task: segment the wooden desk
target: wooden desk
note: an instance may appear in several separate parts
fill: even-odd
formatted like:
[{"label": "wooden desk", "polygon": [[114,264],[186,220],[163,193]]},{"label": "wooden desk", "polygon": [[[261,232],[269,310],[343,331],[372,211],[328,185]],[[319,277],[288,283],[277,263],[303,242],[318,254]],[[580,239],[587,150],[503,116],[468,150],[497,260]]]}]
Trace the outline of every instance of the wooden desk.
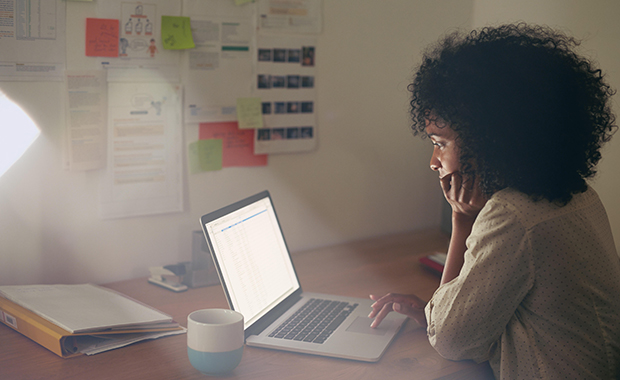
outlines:
[{"label": "wooden desk", "polygon": [[[439,282],[438,277],[422,268],[417,260],[420,256],[436,250],[445,250],[449,238],[435,229],[419,232],[399,234],[292,254],[303,289],[309,291],[366,297],[371,293],[382,295],[388,292],[414,293],[424,299],[430,299]],[[226,379],[379,379],[383,378],[402,379],[493,379],[492,373],[487,364],[478,365],[471,361],[453,362],[441,358],[428,343],[425,330],[409,320],[378,363],[368,363],[283,352],[246,346],[241,364]],[[0,323],[0,379],[202,379],[206,377],[192,367],[187,356],[185,334],[140,343],[95,355],[63,359],[6,326]],[[204,308],[228,308],[220,286],[193,289],[180,293],[175,293],[148,283],[145,278],[107,284],[106,286],[160,309],[185,326],[189,312]]]}]

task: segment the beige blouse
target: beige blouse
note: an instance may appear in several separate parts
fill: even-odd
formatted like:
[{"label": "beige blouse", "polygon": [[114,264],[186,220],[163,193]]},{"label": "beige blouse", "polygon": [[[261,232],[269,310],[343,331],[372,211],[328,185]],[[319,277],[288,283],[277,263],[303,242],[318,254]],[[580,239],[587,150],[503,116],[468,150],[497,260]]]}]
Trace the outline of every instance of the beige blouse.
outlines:
[{"label": "beige blouse", "polygon": [[492,196],[479,215],[468,239],[464,265],[458,277],[438,289],[425,309],[428,322],[428,337],[433,347],[444,357],[453,360],[472,359],[479,362],[488,360],[497,379],[620,379],[620,259],[616,251],[606,212],[595,191],[590,188],[584,193],[575,195],[572,201],[562,208],[546,201],[534,202],[523,194],[511,189],[505,189]]}]

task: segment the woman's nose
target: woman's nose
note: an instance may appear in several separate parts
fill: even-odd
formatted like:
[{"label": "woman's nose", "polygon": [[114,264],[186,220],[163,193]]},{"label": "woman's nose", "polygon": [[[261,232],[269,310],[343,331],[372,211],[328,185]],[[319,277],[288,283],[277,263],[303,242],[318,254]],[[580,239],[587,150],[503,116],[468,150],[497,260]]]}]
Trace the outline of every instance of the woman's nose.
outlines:
[{"label": "woman's nose", "polygon": [[433,152],[433,155],[431,156],[430,165],[431,170],[436,171],[438,171],[439,170],[441,166],[440,162],[437,158]]}]

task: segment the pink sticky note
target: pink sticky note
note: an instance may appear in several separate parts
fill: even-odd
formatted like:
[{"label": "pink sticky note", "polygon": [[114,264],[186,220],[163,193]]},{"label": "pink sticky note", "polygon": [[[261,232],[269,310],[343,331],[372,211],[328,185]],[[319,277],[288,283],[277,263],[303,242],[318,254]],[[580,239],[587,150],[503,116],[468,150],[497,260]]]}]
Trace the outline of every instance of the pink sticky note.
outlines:
[{"label": "pink sticky note", "polygon": [[212,123],[201,123],[199,131],[199,139],[223,139],[222,150],[222,167],[247,166],[267,166],[267,156],[266,154],[258,155],[254,155],[254,136],[255,130],[251,129],[239,130],[237,122],[216,122]]},{"label": "pink sticky note", "polygon": [[105,57],[118,57],[119,51],[119,21],[115,19],[86,18],[86,56]]}]

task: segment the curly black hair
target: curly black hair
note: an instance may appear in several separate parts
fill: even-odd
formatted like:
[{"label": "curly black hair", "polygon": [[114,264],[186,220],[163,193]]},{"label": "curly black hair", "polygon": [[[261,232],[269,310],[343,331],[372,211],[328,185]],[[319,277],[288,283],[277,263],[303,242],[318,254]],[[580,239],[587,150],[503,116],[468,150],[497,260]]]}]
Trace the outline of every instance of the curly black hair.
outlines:
[{"label": "curly black hair", "polygon": [[412,94],[410,103],[414,134],[426,137],[425,128],[427,120],[433,117],[441,118],[456,132],[462,173],[477,178],[484,193],[488,196],[504,188],[513,188],[526,194],[536,200],[544,199],[561,204],[569,202],[573,195],[587,190],[586,180],[596,174],[595,167],[601,157],[600,150],[604,142],[609,141],[616,130],[615,117],[610,108],[610,97],[616,93],[605,81],[602,72],[590,61],[578,55],[573,51],[581,42],[551,28],[520,23],[484,28],[465,34],[455,32],[446,36],[427,50],[409,88]]}]

